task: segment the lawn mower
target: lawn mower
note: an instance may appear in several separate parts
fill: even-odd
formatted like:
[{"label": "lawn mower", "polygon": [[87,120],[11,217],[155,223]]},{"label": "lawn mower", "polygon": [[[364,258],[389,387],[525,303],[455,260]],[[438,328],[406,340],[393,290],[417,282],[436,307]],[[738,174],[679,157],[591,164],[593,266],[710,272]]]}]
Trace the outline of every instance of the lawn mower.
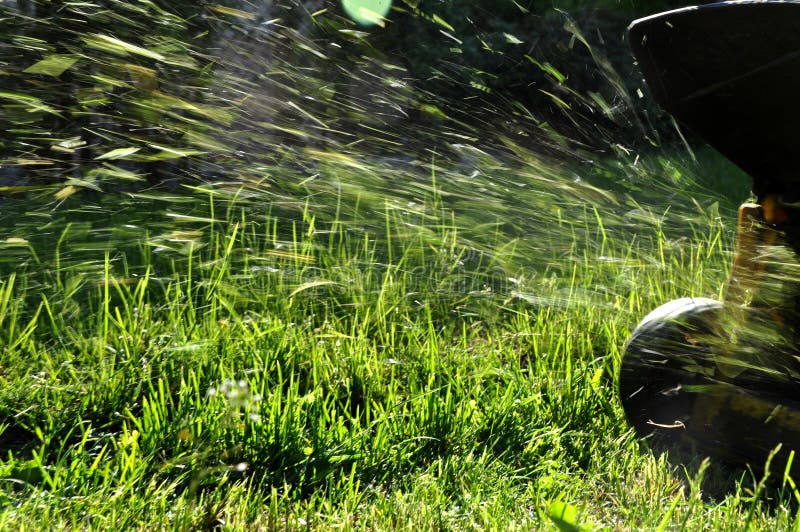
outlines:
[{"label": "lawn mower", "polygon": [[633,21],[628,30],[629,43],[655,102],[751,176],[755,202],[740,206],[736,249],[723,299],[684,298],[666,303],[648,314],[634,330],[624,349],[619,378],[619,394],[628,421],[638,434],[660,444],[676,445],[694,454],[762,470],[770,459],[772,473],[800,474],[800,260],[800,169],[797,162],[800,157],[800,2],[770,1],[732,1],[674,10]]}]

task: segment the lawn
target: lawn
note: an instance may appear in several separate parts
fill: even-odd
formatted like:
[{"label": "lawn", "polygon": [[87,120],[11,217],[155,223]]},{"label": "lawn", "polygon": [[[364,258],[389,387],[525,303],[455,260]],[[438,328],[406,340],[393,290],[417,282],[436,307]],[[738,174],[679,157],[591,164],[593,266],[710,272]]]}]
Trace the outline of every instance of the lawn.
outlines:
[{"label": "lawn", "polygon": [[[665,301],[685,295],[718,297],[725,281],[732,241],[733,202],[715,202],[691,184],[693,163],[664,170],[664,158],[648,162],[652,180],[672,190],[670,202],[636,200],[635,174],[622,169],[605,190],[575,177],[575,170],[531,159],[513,164],[485,159],[469,170],[433,160],[402,166],[318,158],[320,178],[275,190],[268,179],[184,186],[174,191],[74,195],[59,201],[48,191],[4,198],[0,311],[2,356],[0,396],[2,528],[106,528],[519,529],[790,528],[798,493],[790,481],[766,482],[750,473],[709,473],[699,456],[683,470],[639,444],[627,426],[614,388],[621,349],[631,328],[646,312]],[[610,175],[585,166],[594,183]]]},{"label": "lawn", "polygon": [[[489,17],[482,3],[449,4],[397,2],[384,29],[356,27],[336,6],[310,12],[300,0],[254,5],[100,0],[93,2],[0,2],[2,69],[0,167],[0,529],[469,530],[789,529],[795,527],[800,493],[784,472],[754,473],[726,468],[697,453],[680,464],[638,442],[626,422],[616,389],[621,353],[630,332],[648,311],[676,297],[721,297],[730,271],[737,205],[748,197],[748,178],[683,134],[646,99],[620,34],[635,9],[603,1],[582,12],[587,2],[566,2],[583,17],[509,1]],[[600,24],[582,33],[579,23]]]}]

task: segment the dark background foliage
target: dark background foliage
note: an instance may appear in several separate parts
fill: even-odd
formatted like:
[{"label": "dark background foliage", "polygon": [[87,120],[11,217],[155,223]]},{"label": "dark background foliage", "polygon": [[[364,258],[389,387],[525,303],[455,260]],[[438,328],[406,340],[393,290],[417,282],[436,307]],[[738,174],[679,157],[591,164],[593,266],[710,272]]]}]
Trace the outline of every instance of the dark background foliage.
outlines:
[{"label": "dark background foliage", "polygon": [[[189,179],[213,179],[255,162],[283,165],[290,158],[302,173],[309,169],[293,155],[300,149],[322,149],[344,154],[374,154],[408,160],[425,150],[460,158],[466,145],[500,153],[521,146],[545,155],[586,160],[660,146],[675,139],[674,126],[648,100],[625,41],[625,28],[633,18],[681,5],[677,2],[620,0],[564,1],[403,0],[396,2],[384,27],[361,28],[347,18],[336,0],[289,0],[285,2],[163,2],[133,3],[111,0],[83,3],[18,0],[0,5],[0,64],[3,70],[0,124],[6,134],[0,142],[0,185],[26,186],[65,181],[86,188],[100,188],[104,182],[171,182]],[[39,61],[55,57],[68,62],[69,68],[42,73]]]}]

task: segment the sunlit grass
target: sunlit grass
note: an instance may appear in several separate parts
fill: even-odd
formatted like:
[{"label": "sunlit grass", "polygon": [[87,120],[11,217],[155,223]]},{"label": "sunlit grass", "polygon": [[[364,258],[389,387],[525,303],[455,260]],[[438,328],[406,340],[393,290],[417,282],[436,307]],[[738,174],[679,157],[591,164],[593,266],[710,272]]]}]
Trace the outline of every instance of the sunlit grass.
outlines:
[{"label": "sunlit grass", "polygon": [[[132,197],[75,197],[47,210],[20,209],[4,248],[13,252],[13,264],[5,261],[0,291],[3,355],[0,392],[4,529],[27,525],[72,527],[169,526],[416,528],[538,528],[558,517],[593,526],[629,528],[716,522],[725,527],[743,524],[752,506],[766,529],[788,523],[792,513],[762,509],[760,499],[738,491],[710,506],[700,496],[700,480],[686,486],[677,472],[639,448],[625,424],[615,393],[619,349],[639,317],[662,302],[683,295],[718,296],[725,279],[731,238],[714,207],[680,201],[669,207],[644,207],[625,192],[605,192],[529,165],[481,168],[480,177],[435,164],[424,173],[395,175],[394,194],[381,195],[375,183],[390,178],[378,167],[364,170],[330,167],[334,182],[306,183],[306,200],[264,203],[256,184],[191,186],[178,193]],[[51,219],[44,234],[25,221],[36,210]],[[463,180],[484,191],[483,202],[458,192]]]},{"label": "sunlit grass", "polygon": [[[621,348],[638,319],[669,299],[687,296],[720,297],[728,276],[736,205],[747,192],[747,181],[714,155],[696,150],[700,164],[670,150],[664,124],[640,124],[647,100],[637,101],[594,38],[563,11],[540,17],[515,1],[504,6],[550,35],[507,34],[502,18],[486,26],[447,3],[412,8],[398,37],[436,36],[431,48],[394,50],[393,39],[356,26],[332,8],[308,14],[305,2],[267,3],[258,14],[221,5],[114,1],[91,3],[10,2],[1,6],[10,44],[3,49],[2,121],[7,127],[0,178],[0,529],[499,529],[786,529],[793,526],[800,493],[776,471],[770,483],[709,468],[700,455],[683,470],[641,448],[626,425],[615,389]],[[533,87],[532,101],[503,91],[503,86]],[[399,11],[389,13],[385,28],[398,30]]]}]

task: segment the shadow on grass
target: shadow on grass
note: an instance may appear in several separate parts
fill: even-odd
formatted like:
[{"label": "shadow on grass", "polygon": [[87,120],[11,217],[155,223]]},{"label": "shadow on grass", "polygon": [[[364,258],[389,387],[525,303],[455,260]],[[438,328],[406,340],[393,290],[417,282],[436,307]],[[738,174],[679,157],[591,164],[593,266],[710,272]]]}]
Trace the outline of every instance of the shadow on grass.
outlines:
[{"label": "shadow on grass", "polygon": [[698,444],[662,438],[657,440],[651,437],[640,441],[640,445],[656,456],[665,456],[671,467],[682,484],[694,492],[698,492],[701,499],[705,504],[717,503],[729,497],[747,499],[749,503],[763,506],[773,512],[778,510],[780,506],[788,504],[792,513],[796,513],[800,508],[800,492],[796,489],[795,479],[800,478],[795,467],[794,471],[790,463],[778,448],[764,464],[756,465],[719,457],[719,449],[716,453],[701,448]]}]

